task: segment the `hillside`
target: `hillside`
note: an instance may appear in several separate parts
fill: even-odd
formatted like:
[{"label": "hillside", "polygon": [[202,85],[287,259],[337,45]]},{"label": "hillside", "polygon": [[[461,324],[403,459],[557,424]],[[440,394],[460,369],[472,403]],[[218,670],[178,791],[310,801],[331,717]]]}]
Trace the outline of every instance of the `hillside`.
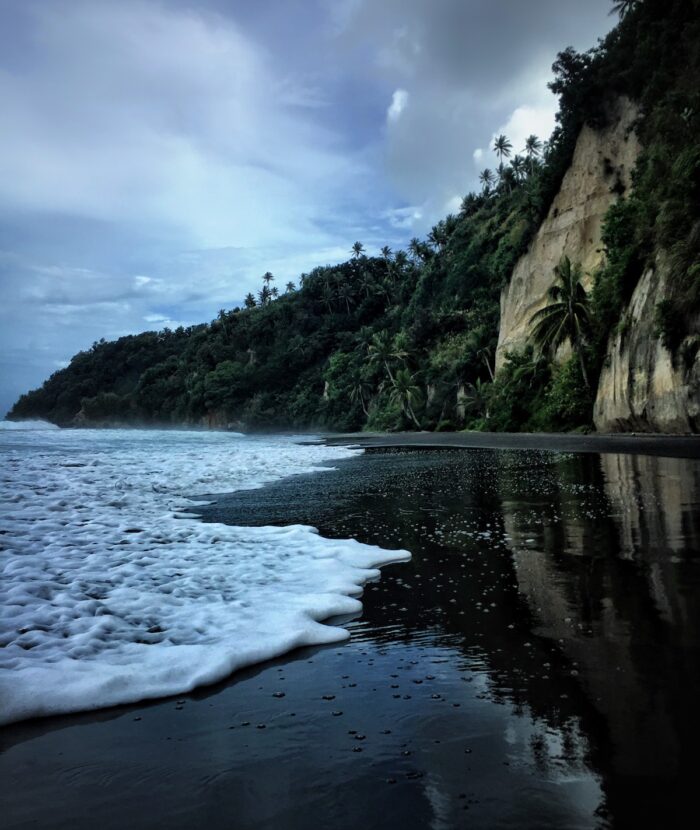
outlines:
[{"label": "hillside", "polygon": [[[483,191],[465,195],[460,212],[439,222],[425,240],[413,240],[408,250],[368,257],[358,242],[348,262],[320,267],[278,292],[271,274],[266,275],[258,298],[249,295],[243,308],[224,310],[209,324],[98,342],[14,405],[9,418],[43,418],[59,424],[152,423],[266,428],[563,430],[580,428],[700,431],[700,0],[629,0],[617,4],[622,20],[597,47],[583,54],[567,48],[555,61],[553,89],[560,101],[556,130],[545,144],[534,136],[526,148],[501,147],[502,168],[483,177]],[[570,291],[574,316],[558,318],[553,302],[565,303]]]}]

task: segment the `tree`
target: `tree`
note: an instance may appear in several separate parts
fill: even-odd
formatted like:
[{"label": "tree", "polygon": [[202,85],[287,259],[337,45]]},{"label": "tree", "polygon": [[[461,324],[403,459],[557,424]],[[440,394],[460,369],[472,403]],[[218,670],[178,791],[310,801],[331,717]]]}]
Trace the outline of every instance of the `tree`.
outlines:
[{"label": "tree", "polygon": [[479,416],[488,418],[488,394],[489,384],[484,384],[479,377],[474,383],[470,383],[467,387],[462,398],[462,402],[466,410],[474,412]]},{"label": "tree", "polygon": [[293,281],[289,281],[286,283],[285,292],[288,294],[294,292],[296,289],[295,283]]},{"label": "tree", "polygon": [[579,360],[583,378],[587,388],[590,386],[584,360],[583,349],[591,327],[588,296],[581,283],[582,271],[580,263],[573,266],[568,256],[564,255],[555,269],[557,281],[548,291],[549,304],[531,316],[530,323],[532,327],[531,338],[539,351],[548,351],[552,357],[564,342],[569,341]]},{"label": "tree", "polygon": [[536,135],[532,134],[525,140],[525,153],[528,159],[539,157],[542,151],[542,142]]},{"label": "tree", "polygon": [[419,430],[421,426],[416,416],[413,408],[413,404],[420,395],[420,390],[410,372],[406,368],[402,368],[397,371],[396,376],[393,380],[393,388],[391,394],[392,400],[397,400],[400,404],[405,414],[409,416]]},{"label": "tree", "polygon": [[270,283],[274,281],[274,277],[271,272],[270,273],[269,271],[264,274],[262,279],[267,287],[269,287]]},{"label": "tree", "polygon": [[276,299],[279,295],[279,291],[276,287],[272,287],[270,290],[270,296],[272,299]]},{"label": "tree", "polygon": [[610,15],[617,14],[620,20],[627,16],[638,4],[638,0],[613,0],[612,8],[609,13]]},{"label": "tree", "polygon": [[357,241],[352,244],[351,252],[352,256],[356,259],[358,259],[364,255],[365,251],[364,247],[362,243]]},{"label": "tree", "polygon": [[408,247],[409,252],[412,258],[416,261],[421,257],[421,242],[417,237],[413,237],[410,241]]},{"label": "tree", "polygon": [[383,364],[390,380],[394,385],[395,379],[390,367],[390,362],[395,356],[392,337],[386,329],[373,335],[368,346],[369,361]]},{"label": "tree", "polygon": [[495,138],[493,148],[494,151],[498,157],[500,162],[502,163],[504,158],[509,158],[512,151],[512,144],[505,135],[501,134]]},{"label": "tree", "polygon": [[511,169],[514,176],[516,180],[521,181],[525,174],[526,165],[525,160],[521,155],[516,154],[513,158],[511,164]]},{"label": "tree", "polygon": [[483,187],[484,192],[487,193],[490,189],[494,182],[494,175],[492,171],[487,168],[482,171],[479,175],[479,180]]},{"label": "tree", "polygon": [[390,261],[392,254],[392,249],[386,245],[381,248],[381,252],[382,256],[386,262]]},{"label": "tree", "polygon": [[350,305],[353,300],[353,293],[351,287],[346,283],[341,283],[338,288],[337,295],[339,299],[345,303],[346,307],[347,314],[351,313],[350,312]]},{"label": "tree", "polygon": [[359,401],[365,416],[369,417],[369,412],[366,403],[365,396],[369,397],[372,393],[372,389],[369,383],[360,374],[356,374],[353,379],[353,383],[351,389],[350,398],[353,403]]},{"label": "tree", "polygon": [[244,300],[244,304],[247,309],[255,308],[256,302],[254,295],[250,291],[246,296]]},{"label": "tree", "polygon": [[262,307],[269,303],[271,294],[270,289],[266,283],[258,294],[259,303]]}]

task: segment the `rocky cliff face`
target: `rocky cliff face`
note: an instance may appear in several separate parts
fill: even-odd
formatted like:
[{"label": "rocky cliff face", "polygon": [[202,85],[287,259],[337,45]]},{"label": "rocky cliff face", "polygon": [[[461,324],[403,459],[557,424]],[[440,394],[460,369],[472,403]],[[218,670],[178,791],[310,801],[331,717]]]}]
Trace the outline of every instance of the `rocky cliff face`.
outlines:
[{"label": "rocky cliff face", "polygon": [[686,338],[674,359],[655,330],[656,306],[665,296],[665,269],[660,259],[656,268],[647,270],[638,283],[617,332],[611,336],[606,359],[601,374],[594,409],[594,422],[597,429],[604,432],[629,431],[680,433],[700,432],[700,339],[697,335]]},{"label": "rocky cliff face", "polygon": [[603,254],[601,239],[602,220],[608,208],[631,184],[631,175],[640,147],[632,128],[638,110],[628,99],[619,99],[611,111],[609,126],[599,132],[585,125],[578,139],[571,165],[562,182],[561,188],[528,251],[517,263],[509,283],[502,292],[500,327],[496,361],[497,369],[502,366],[508,352],[521,351],[528,342],[531,315],[547,304],[547,292],[554,281],[554,269],[563,254],[567,254],[573,263],[581,262],[589,286],[592,281],[591,275],[600,264]]}]

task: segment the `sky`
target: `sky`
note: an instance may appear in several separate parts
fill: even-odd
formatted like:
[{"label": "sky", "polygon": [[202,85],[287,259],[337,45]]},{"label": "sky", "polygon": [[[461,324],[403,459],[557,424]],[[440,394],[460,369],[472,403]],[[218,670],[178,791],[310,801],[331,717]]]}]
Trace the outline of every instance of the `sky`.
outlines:
[{"label": "sky", "polygon": [[478,171],[496,163],[490,148],[494,134],[506,133],[518,151],[530,132],[546,138],[553,128],[557,101],[547,88],[555,55],[568,45],[587,50],[616,23],[606,0],[292,0],[0,0],[0,418],[20,393],[36,386],[97,339],[207,321],[260,287],[260,275],[271,270],[280,286],[315,267],[347,259],[352,242],[361,240],[370,254],[387,244],[395,250],[457,208],[464,194],[478,187]]}]

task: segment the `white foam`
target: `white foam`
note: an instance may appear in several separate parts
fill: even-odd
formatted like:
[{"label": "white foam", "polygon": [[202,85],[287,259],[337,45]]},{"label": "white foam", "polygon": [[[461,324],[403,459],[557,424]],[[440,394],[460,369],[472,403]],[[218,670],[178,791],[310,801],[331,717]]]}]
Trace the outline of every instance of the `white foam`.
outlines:
[{"label": "white foam", "polygon": [[4,420],[0,422],[0,430],[57,430],[60,428],[52,423],[41,420],[12,421]]},{"label": "white foam", "polygon": [[2,515],[0,612],[0,723],[106,706],[179,693],[223,679],[238,668],[282,654],[296,646],[334,642],[349,636],[342,628],[321,624],[328,617],[359,612],[361,585],[378,574],[378,566],[410,557],[405,551],[387,551],[350,540],[327,540],[305,526],[245,528],[202,522],[185,514],[192,497],[253,487],[290,474],[316,470],[321,462],[355,454],[349,449],[297,445],[292,438],[244,438],[225,433],[134,431],[63,430],[47,432],[7,431],[0,441]]}]

